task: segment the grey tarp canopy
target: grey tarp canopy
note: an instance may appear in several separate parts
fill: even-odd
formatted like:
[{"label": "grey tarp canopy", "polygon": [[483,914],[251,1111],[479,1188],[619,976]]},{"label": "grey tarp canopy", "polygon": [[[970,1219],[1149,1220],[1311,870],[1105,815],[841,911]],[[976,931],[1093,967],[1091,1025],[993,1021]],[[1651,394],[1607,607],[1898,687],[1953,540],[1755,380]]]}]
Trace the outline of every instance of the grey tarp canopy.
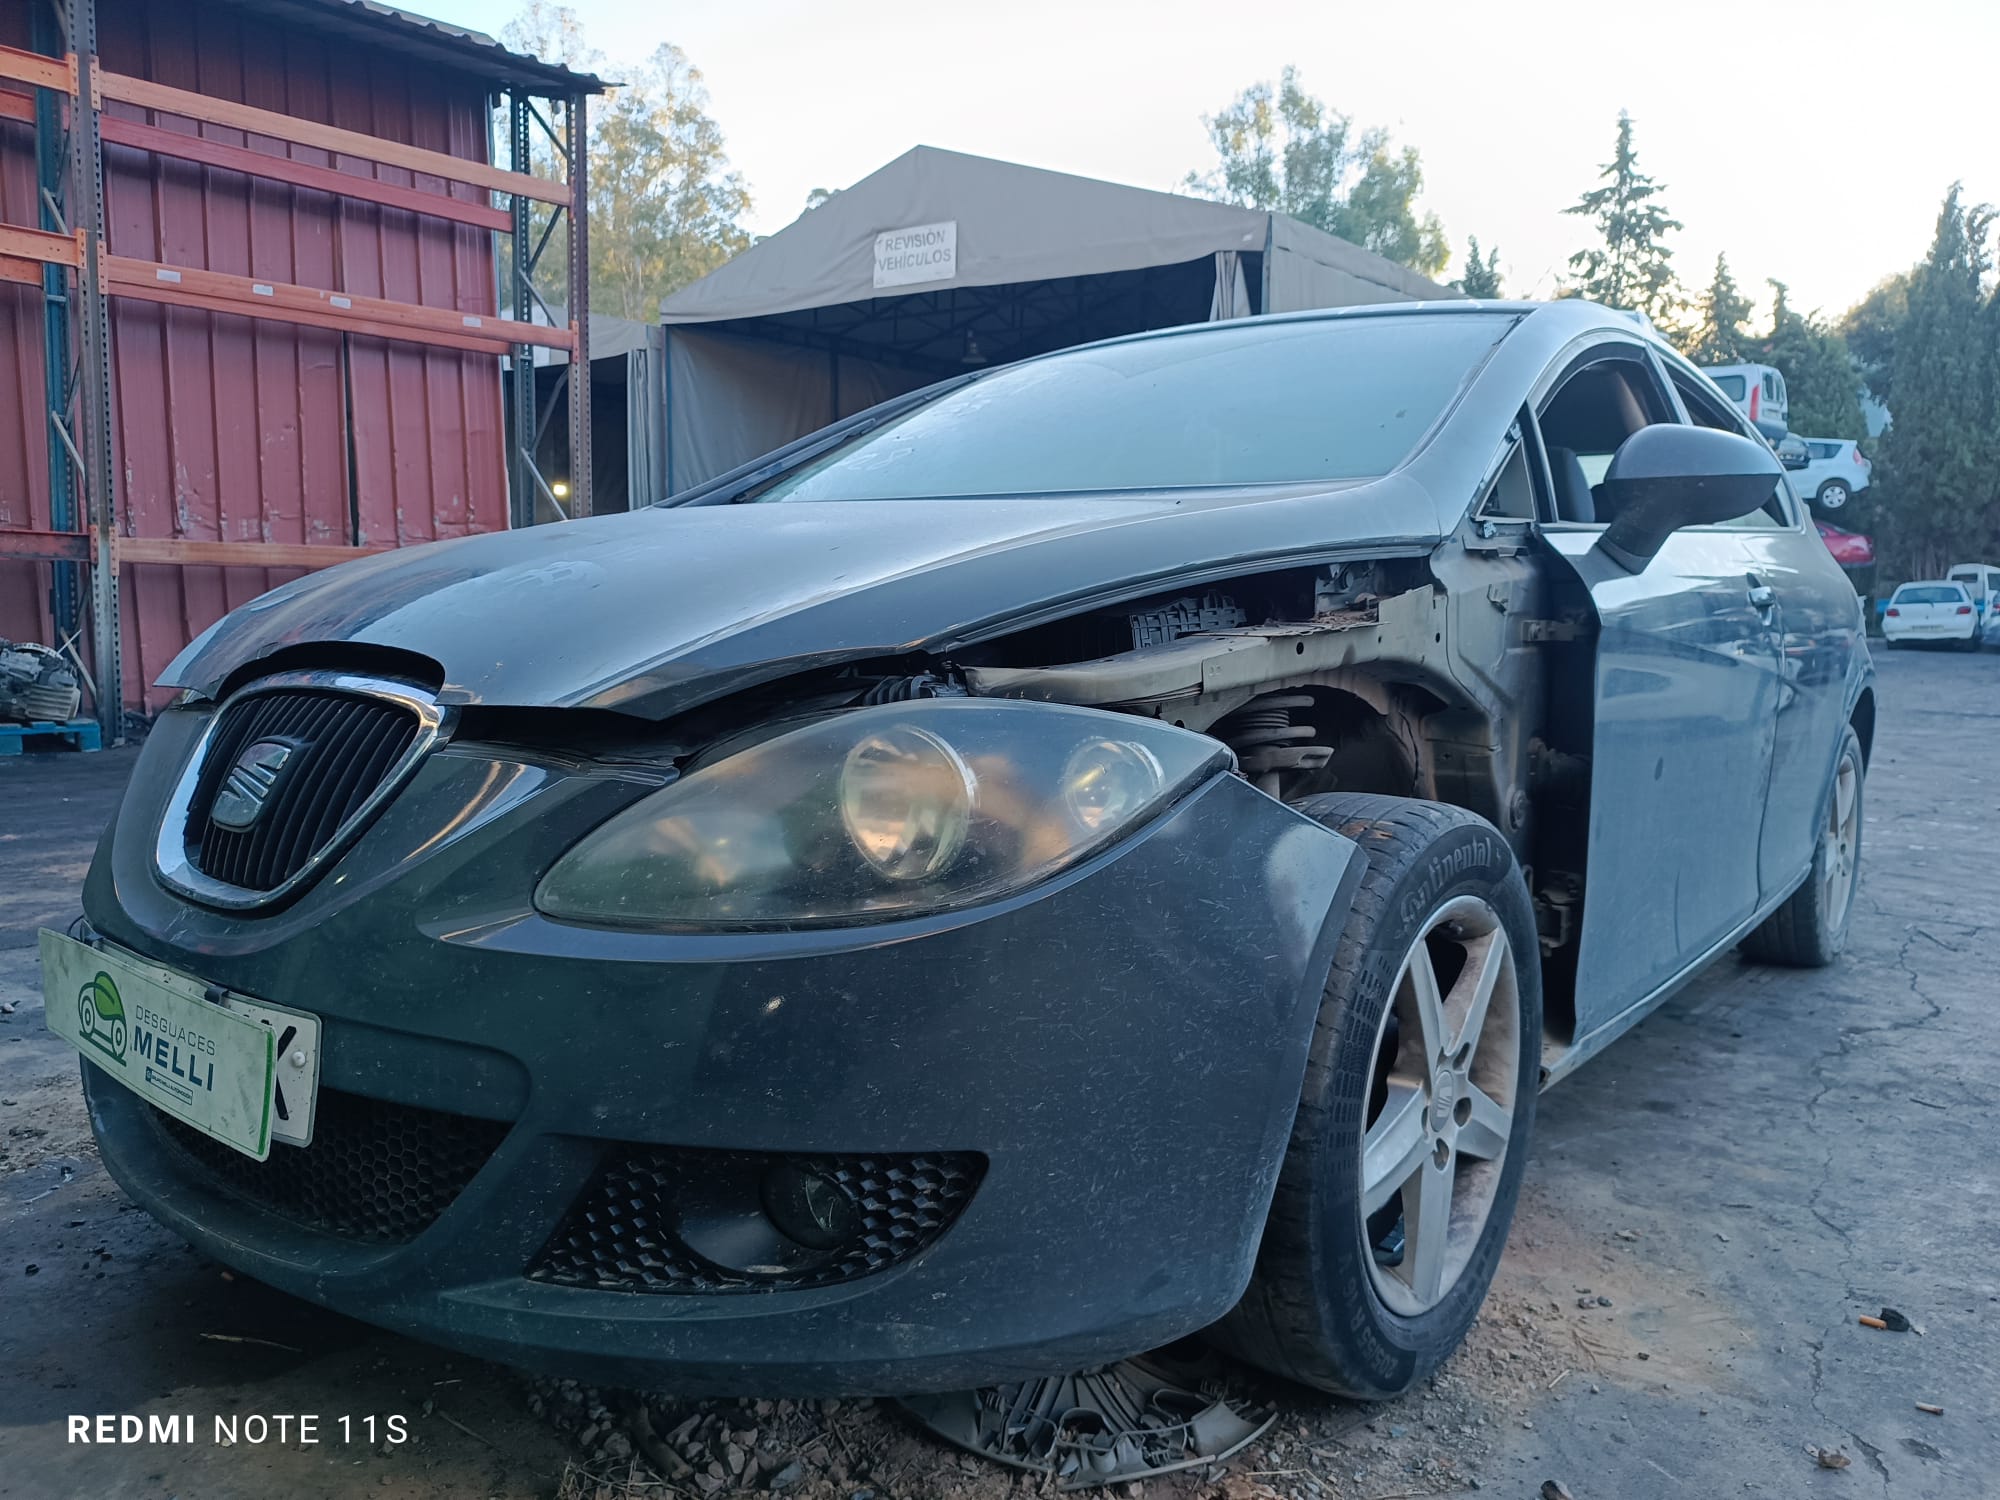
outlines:
[{"label": "grey tarp canopy", "polygon": [[[918,146],[664,301],[667,493],[685,490],[781,444],[896,394],[975,367],[1143,329],[1262,312],[1456,296],[1399,264],[1281,215]],[[929,231],[902,245],[884,238],[913,230]]]}]

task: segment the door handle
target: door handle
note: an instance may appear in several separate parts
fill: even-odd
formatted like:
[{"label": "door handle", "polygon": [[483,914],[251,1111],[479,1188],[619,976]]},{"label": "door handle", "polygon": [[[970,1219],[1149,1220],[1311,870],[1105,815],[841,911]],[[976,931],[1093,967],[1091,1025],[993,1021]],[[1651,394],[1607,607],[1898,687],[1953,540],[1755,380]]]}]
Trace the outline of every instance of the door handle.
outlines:
[{"label": "door handle", "polygon": [[1771,610],[1776,604],[1775,591],[1769,585],[1757,584],[1749,588],[1748,597],[1753,607],[1759,611]]}]

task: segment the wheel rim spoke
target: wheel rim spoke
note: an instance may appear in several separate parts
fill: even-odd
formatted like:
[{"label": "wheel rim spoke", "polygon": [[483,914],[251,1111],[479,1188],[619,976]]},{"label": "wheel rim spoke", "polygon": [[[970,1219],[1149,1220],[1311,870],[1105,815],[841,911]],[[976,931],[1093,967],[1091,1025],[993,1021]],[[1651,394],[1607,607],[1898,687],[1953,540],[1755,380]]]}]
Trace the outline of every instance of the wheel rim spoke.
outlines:
[{"label": "wheel rim spoke", "polygon": [[1477,1049],[1495,986],[1507,966],[1509,957],[1504,930],[1497,926],[1489,933],[1467,946],[1467,966],[1454,985],[1447,1007],[1447,1024],[1456,1019],[1449,1051],[1455,1066],[1462,1068]]},{"label": "wheel rim spoke", "polygon": [[1442,1291],[1451,1226],[1452,1193],[1454,1173],[1451,1163],[1440,1166],[1428,1158],[1403,1189],[1405,1244],[1402,1272],[1412,1293],[1426,1305],[1435,1302]]},{"label": "wheel rim spoke", "polygon": [[1505,1151],[1512,1130],[1512,1112],[1477,1085],[1469,1085],[1464,1098],[1470,1103],[1470,1116],[1457,1135],[1457,1149],[1462,1155],[1482,1160],[1498,1160]]},{"label": "wheel rim spoke", "polygon": [[1420,1041],[1426,1070],[1430,1069],[1443,1054],[1445,1034],[1443,1007],[1434,966],[1427,947],[1420,939],[1411,949],[1397,996],[1397,1009],[1405,1024]]},{"label": "wheel rim spoke", "polygon": [[1426,1103],[1425,1089],[1391,1080],[1389,1102],[1364,1138],[1362,1213],[1370,1216],[1397,1195],[1420,1165],[1428,1159],[1429,1146],[1424,1127]]}]

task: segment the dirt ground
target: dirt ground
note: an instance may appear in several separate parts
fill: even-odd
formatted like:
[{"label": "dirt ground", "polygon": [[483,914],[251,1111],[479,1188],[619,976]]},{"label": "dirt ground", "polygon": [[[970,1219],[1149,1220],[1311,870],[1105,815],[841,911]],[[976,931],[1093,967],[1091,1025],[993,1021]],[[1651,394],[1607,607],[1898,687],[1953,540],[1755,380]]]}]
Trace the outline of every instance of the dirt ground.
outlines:
[{"label": "dirt ground", "polygon": [[[1525,1198],[1495,1290],[1467,1346],[1428,1386],[1402,1401],[1369,1408],[1243,1381],[1279,1404],[1275,1427],[1228,1466],[1146,1482],[1154,1500],[1538,1495],[1548,1479],[1591,1497],[1872,1495],[1947,1500],[2000,1492],[2000,1010],[1994,1003],[1992,864],[2000,852],[2000,657],[1879,652],[1882,706],[1854,938],[1840,967],[1816,974],[1763,969],[1730,958],[1543,1101]],[[38,925],[68,923],[91,848],[130,763],[130,752],[0,762],[0,1497],[523,1497],[724,1496],[746,1490],[826,1500],[992,1500],[1038,1492],[1036,1482],[938,1445],[882,1403],[670,1402],[542,1382],[380,1332],[230,1276],[126,1204],[95,1161],[71,1053],[43,1030],[33,942]],[[70,1415],[99,1413],[189,1417],[195,1440],[87,1447],[65,1441]],[[1923,1332],[1877,1333],[1854,1321],[1890,1304]],[[673,1446],[662,1478],[638,1454],[638,1436]],[[1812,1447],[1850,1459],[1839,1472],[1817,1466]],[[235,1419],[237,1442],[214,1442],[216,1418]]]}]

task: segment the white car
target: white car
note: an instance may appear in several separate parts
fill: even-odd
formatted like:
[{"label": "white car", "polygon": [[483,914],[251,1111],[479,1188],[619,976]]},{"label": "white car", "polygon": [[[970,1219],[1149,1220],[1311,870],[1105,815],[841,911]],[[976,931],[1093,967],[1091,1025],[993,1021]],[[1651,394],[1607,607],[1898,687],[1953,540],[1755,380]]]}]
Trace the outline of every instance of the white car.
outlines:
[{"label": "white car", "polygon": [[1783,376],[1774,366],[1750,363],[1702,367],[1702,372],[1747,416],[1753,426],[1774,444],[1788,433],[1788,397]]},{"label": "white car", "polygon": [[1803,438],[1811,460],[1804,468],[1792,472],[1791,477],[1795,491],[1821,511],[1837,511],[1851,498],[1868,487],[1873,465],[1852,440]]},{"label": "white car", "polygon": [[1964,585],[1942,579],[1906,583],[1899,586],[1889,601],[1883,620],[1883,634],[1890,648],[1899,648],[1915,642],[1950,642],[1970,651],[1980,649],[1979,615],[1970,595]]},{"label": "white car", "polygon": [[1976,616],[1980,621],[1983,639],[1989,643],[2000,644],[2000,566],[1983,563],[1953,564],[1947,571],[1947,581],[1961,584],[1972,599]]}]

